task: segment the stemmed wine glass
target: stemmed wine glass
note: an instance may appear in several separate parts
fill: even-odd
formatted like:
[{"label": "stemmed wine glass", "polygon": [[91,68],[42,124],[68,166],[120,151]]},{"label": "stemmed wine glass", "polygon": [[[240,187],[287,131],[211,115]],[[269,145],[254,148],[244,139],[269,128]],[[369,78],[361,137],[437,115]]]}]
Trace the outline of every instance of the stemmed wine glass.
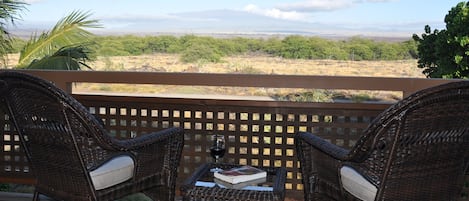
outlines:
[{"label": "stemmed wine glass", "polygon": [[[219,160],[220,159],[224,156],[225,152],[225,142],[224,137],[225,136],[216,134],[212,136],[212,141],[213,143],[211,147],[210,148],[210,153],[213,158],[216,165],[218,164]],[[217,167],[211,169],[211,172],[217,172],[222,170],[221,168]]]}]

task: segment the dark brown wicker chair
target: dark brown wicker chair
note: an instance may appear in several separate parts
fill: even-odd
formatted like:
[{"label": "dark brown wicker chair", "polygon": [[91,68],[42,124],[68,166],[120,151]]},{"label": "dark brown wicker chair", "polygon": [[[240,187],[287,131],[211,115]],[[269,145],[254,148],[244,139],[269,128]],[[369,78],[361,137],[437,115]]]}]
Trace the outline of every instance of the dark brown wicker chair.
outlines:
[{"label": "dark brown wicker chair", "polygon": [[422,90],[398,102],[383,112],[374,119],[351,150],[347,150],[330,143],[314,134],[306,132],[300,132],[295,135],[295,141],[298,159],[300,161],[305,200],[346,200],[429,201],[449,201],[461,199],[461,193],[469,162],[469,81],[463,81],[446,84]]},{"label": "dark brown wicker chair", "polygon": [[34,200],[39,200],[39,193],[54,199],[71,201],[108,200],[114,200],[134,193],[141,192],[154,200],[174,200],[177,172],[184,141],[184,131],[180,128],[169,128],[128,140],[120,140],[110,137],[97,118],[90,114],[88,110],[73,98],[47,81],[24,73],[4,71],[0,73],[0,90],[12,117],[36,179]]}]

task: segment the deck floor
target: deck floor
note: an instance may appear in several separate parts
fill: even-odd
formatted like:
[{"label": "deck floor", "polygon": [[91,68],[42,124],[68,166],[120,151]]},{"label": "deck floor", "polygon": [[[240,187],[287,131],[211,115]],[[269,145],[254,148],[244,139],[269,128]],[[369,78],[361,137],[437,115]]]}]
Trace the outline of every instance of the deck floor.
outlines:
[{"label": "deck floor", "polygon": [[[22,193],[4,192],[0,192],[0,201],[32,201],[33,197],[33,194],[27,193]],[[41,196],[40,199],[42,201],[42,200],[47,201],[52,201],[52,199],[50,199],[47,197],[45,197]]]}]

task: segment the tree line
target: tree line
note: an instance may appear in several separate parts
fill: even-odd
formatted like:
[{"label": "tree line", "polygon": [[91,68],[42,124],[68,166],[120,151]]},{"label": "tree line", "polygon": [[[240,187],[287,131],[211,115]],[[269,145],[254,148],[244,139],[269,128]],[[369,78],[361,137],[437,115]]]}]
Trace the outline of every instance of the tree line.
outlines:
[{"label": "tree line", "polygon": [[401,42],[383,42],[365,38],[355,37],[345,40],[333,40],[317,37],[311,37],[295,35],[288,36],[281,38],[276,37],[266,38],[251,38],[243,37],[221,38],[206,36],[186,35],[178,37],[170,35],[152,36],[144,36],[126,35],[124,36],[97,36],[94,41],[96,41],[96,55],[101,56],[125,56],[158,53],[173,53],[181,55],[181,61],[188,62],[193,62],[201,59],[210,62],[219,62],[225,56],[249,54],[264,54],[291,59],[324,59],[347,60],[393,60],[414,59],[417,55],[417,44],[412,40]]},{"label": "tree line", "polygon": [[[245,37],[219,38],[207,36],[186,35],[178,37],[170,35],[152,36],[145,36],[125,35],[123,36],[96,36],[91,40],[95,43],[90,45],[94,51],[96,56],[133,56],[156,53],[168,53],[181,54],[182,61],[191,62],[197,59],[205,59],[211,62],[218,62],[224,56],[259,53],[291,59],[323,59],[346,60],[398,60],[413,59],[417,58],[417,43],[410,39],[403,42],[389,42],[377,41],[370,39],[358,37],[354,37],[344,40],[334,40],[317,37],[310,37],[297,35],[293,35],[282,38],[277,37],[267,38],[249,38]],[[11,53],[19,52],[26,42],[26,41],[17,38],[13,44],[13,49]]]},{"label": "tree line", "polygon": [[[186,62],[193,62],[201,60],[209,62],[220,62],[224,56],[242,55],[251,54],[264,54],[291,59],[322,59],[345,60],[394,60],[415,59],[417,56],[417,43],[412,40],[401,42],[389,42],[377,41],[370,39],[357,37],[353,37],[346,40],[334,40],[317,37],[311,37],[295,35],[288,36],[281,38],[277,37],[265,38],[231,37],[233,38],[219,38],[207,36],[186,35],[178,37],[172,35],[150,36],[146,36],[125,35],[123,36],[97,36],[92,40],[95,44],[91,45],[95,56],[132,56],[157,53],[169,53],[180,54],[181,61]],[[20,47],[26,42],[18,38],[13,46]]]}]

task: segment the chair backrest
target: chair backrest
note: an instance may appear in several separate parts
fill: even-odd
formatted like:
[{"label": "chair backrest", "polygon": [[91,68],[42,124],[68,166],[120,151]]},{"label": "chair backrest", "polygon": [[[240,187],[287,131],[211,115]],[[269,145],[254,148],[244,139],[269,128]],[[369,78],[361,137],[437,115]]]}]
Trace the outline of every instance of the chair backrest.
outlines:
[{"label": "chair backrest", "polygon": [[[102,149],[113,139],[106,134],[104,129],[94,117],[80,103],[48,81],[22,73],[5,71],[0,73],[0,91],[7,104],[20,136],[22,144],[37,180],[37,188],[41,189],[41,185],[46,185],[50,189],[61,189],[66,192],[72,193],[76,191],[82,192],[88,190],[82,184],[91,183],[87,170],[100,165],[96,163],[107,157],[107,153]],[[63,186],[61,180],[66,174],[71,185]],[[76,183],[81,185],[72,185]]]},{"label": "chair backrest", "polygon": [[351,151],[351,165],[357,169],[378,187],[377,200],[457,200],[464,184],[464,176],[469,164],[469,81],[445,84],[420,91],[400,101],[379,115],[364,132],[364,136],[359,140]]}]

